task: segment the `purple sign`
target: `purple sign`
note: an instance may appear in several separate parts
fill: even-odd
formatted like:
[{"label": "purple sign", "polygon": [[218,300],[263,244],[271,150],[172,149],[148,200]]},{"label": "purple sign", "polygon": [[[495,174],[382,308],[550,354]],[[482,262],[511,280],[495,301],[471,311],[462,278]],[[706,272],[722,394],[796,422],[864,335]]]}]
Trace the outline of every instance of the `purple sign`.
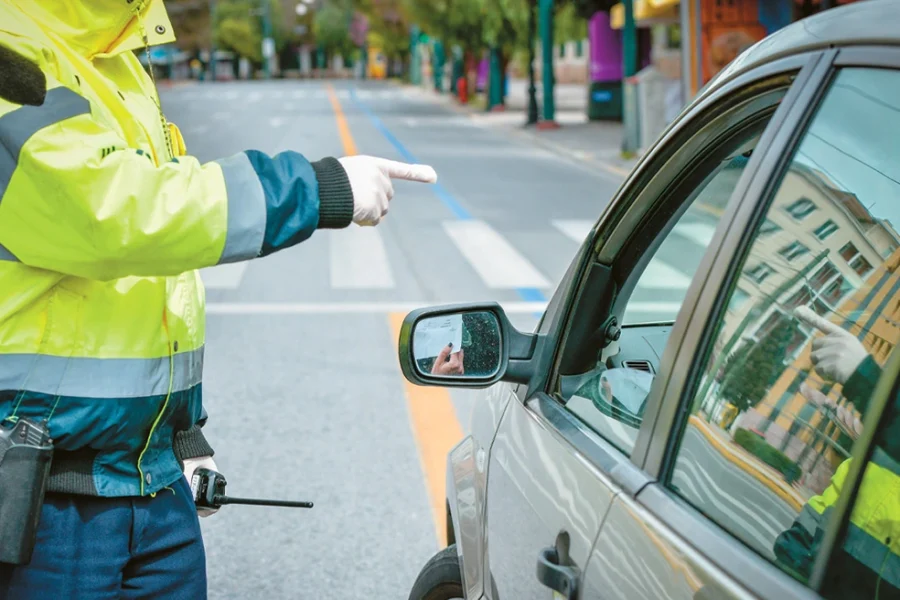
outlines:
[{"label": "purple sign", "polygon": [[485,56],[480,62],[478,66],[476,80],[476,90],[482,90],[486,88],[489,71],[489,59]]},{"label": "purple sign", "polygon": [[611,28],[609,14],[600,10],[590,19],[588,27],[588,34],[590,50],[590,75],[591,81],[602,82],[612,82],[622,80],[623,65],[621,33]]}]

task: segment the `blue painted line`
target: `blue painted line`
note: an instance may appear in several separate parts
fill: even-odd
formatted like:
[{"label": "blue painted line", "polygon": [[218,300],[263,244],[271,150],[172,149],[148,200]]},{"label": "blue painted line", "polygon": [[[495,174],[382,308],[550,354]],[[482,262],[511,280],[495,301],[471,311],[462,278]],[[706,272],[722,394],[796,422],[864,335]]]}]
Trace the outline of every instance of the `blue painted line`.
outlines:
[{"label": "blue painted line", "polygon": [[[419,163],[415,156],[396,138],[380,119],[366,104],[358,99],[355,89],[350,88],[350,96],[355,105],[367,116],[378,131],[390,142],[405,161],[411,163]],[[433,191],[441,201],[454,215],[457,219],[465,221],[473,219],[472,215],[453,197],[451,193],[439,183],[431,185]],[[539,288],[517,288],[516,292],[524,301],[535,302],[546,302],[547,298]]]}]

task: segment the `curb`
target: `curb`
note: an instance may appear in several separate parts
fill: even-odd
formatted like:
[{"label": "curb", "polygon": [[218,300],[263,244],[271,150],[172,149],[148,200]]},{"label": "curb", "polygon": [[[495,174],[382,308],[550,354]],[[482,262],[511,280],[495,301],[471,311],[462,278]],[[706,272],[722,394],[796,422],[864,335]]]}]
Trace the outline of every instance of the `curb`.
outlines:
[{"label": "curb", "polygon": [[[752,477],[757,480],[787,503],[799,513],[805,503],[795,490],[769,476],[761,469],[761,465],[754,465],[723,444],[721,439],[709,430],[709,425],[695,415],[691,415],[688,422],[693,424],[698,430],[727,460]],[[766,467],[771,470],[773,474],[779,473],[773,469]]]}]

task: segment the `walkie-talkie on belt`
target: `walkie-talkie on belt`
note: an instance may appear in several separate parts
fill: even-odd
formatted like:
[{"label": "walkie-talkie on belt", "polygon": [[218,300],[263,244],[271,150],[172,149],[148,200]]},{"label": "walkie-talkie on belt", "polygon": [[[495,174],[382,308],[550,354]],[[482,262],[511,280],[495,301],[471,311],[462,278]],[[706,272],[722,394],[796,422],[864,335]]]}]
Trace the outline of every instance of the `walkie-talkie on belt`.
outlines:
[{"label": "walkie-talkie on belt", "polygon": [[53,445],[45,422],[40,422],[21,417],[14,420],[0,421],[0,562],[15,565],[26,565],[31,561],[53,453]]},{"label": "walkie-talkie on belt", "polygon": [[278,507],[313,508],[313,502],[280,501],[276,500],[227,497],[225,494],[226,480],[223,475],[210,469],[199,468],[194,471],[191,481],[191,490],[197,508],[210,508],[217,509],[226,504],[235,504]]}]

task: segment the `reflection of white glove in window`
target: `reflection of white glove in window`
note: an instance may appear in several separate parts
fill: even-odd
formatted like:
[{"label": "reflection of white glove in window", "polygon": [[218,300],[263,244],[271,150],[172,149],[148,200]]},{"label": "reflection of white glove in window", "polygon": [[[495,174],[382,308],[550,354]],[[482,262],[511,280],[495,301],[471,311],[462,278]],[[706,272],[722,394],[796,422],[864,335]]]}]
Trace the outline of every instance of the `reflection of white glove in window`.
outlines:
[{"label": "reflection of white glove in window", "polygon": [[[190,486],[193,474],[197,468],[202,468],[209,469],[215,471],[219,471],[212,457],[203,457],[184,459],[184,474]],[[217,509],[203,508],[198,510],[199,517],[207,517],[217,512]]]},{"label": "reflection of white glove in window", "polygon": [[425,165],[412,165],[384,159],[367,156],[351,156],[338,159],[346,173],[352,190],[354,206],[353,213],[353,222],[359,225],[377,225],[388,212],[390,202],[394,194],[392,179],[401,179],[425,183],[436,183],[437,176],[433,168]]},{"label": "reflection of white glove in window", "polygon": [[793,313],[802,321],[826,334],[813,340],[811,358],[816,371],[820,375],[837,383],[844,384],[868,355],[867,351],[859,340],[852,334],[833,323],[823,318],[807,307],[798,307]]}]

